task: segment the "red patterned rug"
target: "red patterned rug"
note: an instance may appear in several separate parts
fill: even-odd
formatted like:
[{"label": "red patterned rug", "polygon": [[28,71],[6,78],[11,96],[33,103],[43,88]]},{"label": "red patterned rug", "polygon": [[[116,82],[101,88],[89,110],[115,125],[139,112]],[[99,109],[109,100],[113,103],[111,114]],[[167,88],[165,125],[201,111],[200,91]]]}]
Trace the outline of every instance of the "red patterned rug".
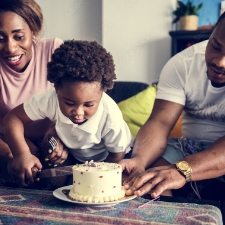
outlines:
[{"label": "red patterned rug", "polygon": [[104,224],[122,225],[163,224],[188,224],[195,225],[208,224],[213,225],[215,224],[222,225],[222,218],[220,210],[216,207],[211,205],[201,205],[190,203],[175,203],[159,201],[148,204],[141,208],[137,207],[149,201],[145,199],[138,197],[132,200],[107,207],[85,207],[57,199],[53,195],[51,191],[44,191],[38,190],[5,188],[5,187],[0,189],[0,224],[33,225],[53,224],[55,225],[68,224],[83,225],[87,224],[98,225]]}]

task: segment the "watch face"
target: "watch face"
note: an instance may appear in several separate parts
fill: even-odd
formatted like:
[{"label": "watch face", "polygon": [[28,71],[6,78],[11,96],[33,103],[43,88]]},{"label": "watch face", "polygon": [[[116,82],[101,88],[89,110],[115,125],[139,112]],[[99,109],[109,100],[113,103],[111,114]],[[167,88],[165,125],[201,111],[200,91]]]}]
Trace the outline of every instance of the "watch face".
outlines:
[{"label": "watch face", "polygon": [[180,161],[178,165],[179,169],[183,170],[187,170],[191,167],[185,162],[181,161],[181,163]]}]

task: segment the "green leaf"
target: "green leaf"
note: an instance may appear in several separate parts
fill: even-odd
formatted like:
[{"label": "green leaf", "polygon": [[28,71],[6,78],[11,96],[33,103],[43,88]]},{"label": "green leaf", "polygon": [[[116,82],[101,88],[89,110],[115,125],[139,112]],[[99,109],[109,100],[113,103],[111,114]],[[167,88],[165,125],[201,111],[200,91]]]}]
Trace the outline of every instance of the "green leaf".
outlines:
[{"label": "green leaf", "polygon": [[173,23],[175,23],[179,21],[180,17],[188,15],[197,15],[197,13],[201,8],[203,4],[204,3],[200,3],[200,4],[196,6],[192,3],[194,2],[190,0],[188,0],[186,4],[185,4],[180,0],[178,0],[177,3],[177,7],[173,12],[173,14],[175,17],[173,21]]}]

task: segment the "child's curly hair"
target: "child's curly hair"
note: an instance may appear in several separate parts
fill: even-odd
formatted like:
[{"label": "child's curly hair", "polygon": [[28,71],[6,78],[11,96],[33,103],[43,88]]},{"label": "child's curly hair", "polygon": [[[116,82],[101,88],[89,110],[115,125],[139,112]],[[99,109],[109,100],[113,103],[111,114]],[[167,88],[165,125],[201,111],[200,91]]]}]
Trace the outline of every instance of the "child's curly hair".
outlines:
[{"label": "child's curly hair", "polygon": [[115,71],[115,67],[112,55],[108,52],[100,45],[96,42],[68,40],[66,41],[53,53],[51,61],[47,65],[48,70],[48,74],[47,79],[56,86],[60,87],[66,82],[74,82],[78,81],[91,82],[100,82],[102,90],[112,89],[114,83],[113,80],[116,79]]}]

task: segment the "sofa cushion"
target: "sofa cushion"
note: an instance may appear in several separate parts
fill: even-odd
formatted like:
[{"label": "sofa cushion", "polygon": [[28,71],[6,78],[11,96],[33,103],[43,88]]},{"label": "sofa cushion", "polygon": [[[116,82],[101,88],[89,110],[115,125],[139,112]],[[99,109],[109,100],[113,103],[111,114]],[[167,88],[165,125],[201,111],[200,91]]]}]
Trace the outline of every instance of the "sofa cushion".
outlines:
[{"label": "sofa cushion", "polygon": [[171,138],[175,137],[180,138],[182,135],[182,114],[177,121],[175,125],[170,133],[169,138]]},{"label": "sofa cushion", "polygon": [[153,106],[155,100],[157,87],[156,84],[152,84],[142,91],[135,95],[129,98],[118,103],[118,105],[123,115],[124,120],[125,120],[128,125],[133,136],[136,137],[137,134],[140,128],[147,120],[151,113]]},{"label": "sofa cushion", "polygon": [[116,81],[114,82],[114,86],[111,90],[107,90],[106,94],[107,93],[116,103],[118,103],[131,97],[137,94],[145,89],[149,86],[147,83],[131,81]]}]

